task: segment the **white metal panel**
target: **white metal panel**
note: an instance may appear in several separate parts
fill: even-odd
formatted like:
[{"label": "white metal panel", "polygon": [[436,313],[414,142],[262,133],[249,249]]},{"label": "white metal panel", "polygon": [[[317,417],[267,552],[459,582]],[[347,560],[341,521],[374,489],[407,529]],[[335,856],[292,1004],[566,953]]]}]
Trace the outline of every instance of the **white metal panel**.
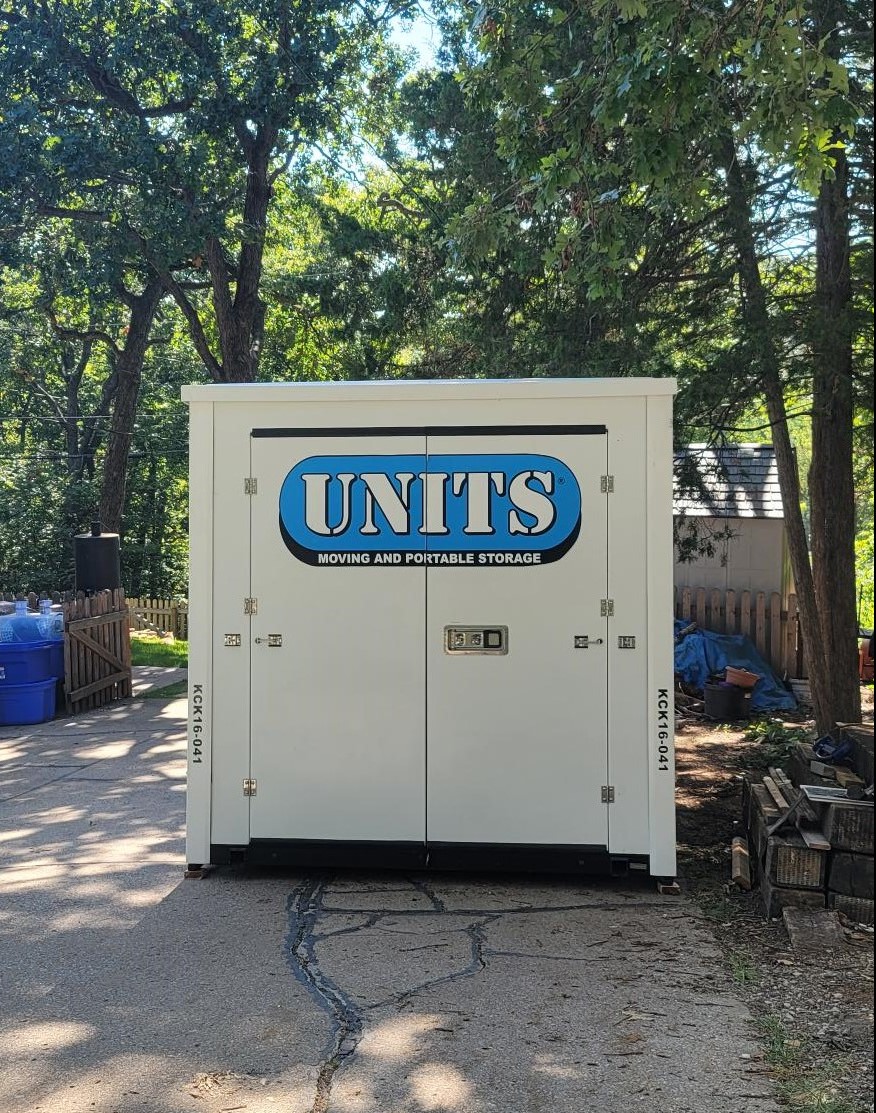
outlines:
[{"label": "white metal panel", "polygon": [[[577,378],[420,380],[393,380],[353,382],[316,382],[191,385],[183,388],[182,397],[187,401],[232,402],[236,405],[255,403],[281,404],[311,402],[331,408],[344,401],[360,404],[395,402],[408,403],[420,407],[426,402],[506,402],[515,398],[554,403],[571,398],[621,398],[662,395],[670,396],[675,393],[675,379],[641,377],[594,378]],[[336,424],[330,417],[326,424]]]},{"label": "white metal panel", "polygon": [[[615,854],[645,854],[649,841],[648,798],[649,775],[646,746],[648,733],[647,686],[648,636],[646,567],[643,559],[647,549],[646,404],[644,397],[624,400],[623,412],[613,419],[609,428],[609,470],[614,476],[614,491],[608,498],[608,594],[614,601],[614,614],[609,623],[609,782],[615,786],[615,802],[609,809],[609,850]],[[636,639],[634,648],[620,648],[619,637]]]},{"label": "white metal panel", "polygon": [[650,872],[656,876],[674,876],[676,871],[674,724],[674,659],[672,570],[673,566],[672,519],[672,398],[649,397],[647,401],[647,540],[646,559],[648,592],[649,813],[650,835]]},{"label": "white metal panel", "polygon": [[[549,382],[378,384],[275,384],[186,388],[185,395],[192,403],[192,676],[213,655],[213,682],[204,713],[207,724],[212,716],[213,842],[246,843],[250,803],[242,795],[242,777],[249,773],[249,709],[248,670],[240,668],[249,654],[242,604],[245,594],[260,594],[249,580],[248,516],[252,505],[263,506],[264,485],[255,500],[244,498],[242,487],[252,425],[343,426],[360,427],[567,422],[580,405],[568,401],[587,397],[588,419],[608,424],[612,434],[612,470],[619,496],[625,468],[633,482],[643,483],[641,470],[613,453],[634,454],[643,445],[629,411],[643,404],[631,396],[669,395],[675,388],[670,380],[625,380],[621,389],[613,382],[580,380]],[[640,562],[666,547],[670,570],[648,572],[648,739],[637,733],[643,695],[640,682],[622,699],[621,674],[614,675],[612,691],[612,781],[617,780],[610,847],[616,853],[652,853],[652,872],[674,873],[674,817],[671,777],[657,776],[657,697],[665,677],[671,697],[671,642],[652,653],[654,637],[663,637],[664,611],[671,616],[671,547],[660,524],[664,504],[661,478],[649,487],[647,550],[612,542],[619,569],[611,584],[617,612],[627,605],[618,584],[622,562]],[[668,483],[671,454],[669,397],[649,401],[647,476],[665,470]],[[202,860],[209,841],[209,805],[199,801],[203,769],[192,772],[189,819],[190,861]],[[623,760],[624,753],[649,782],[649,839],[637,845],[644,809],[632,822],[625,805],[641,791]],[[211,521],[208,475],[212,450],[195,431],[199,411],[208,412],[215,411],[216,522]],[[643,527],[630,503],[617,503],[623,538],[633,538]],[[353,826],[326,822],[324,838],[369,838]],[[217,607],[207,648],[196,646],[198,614],[208,623],[211,601]],[[214,561],[215,598],[197,603],[211,574],[202,539],[208,537]],[[236,617],[242,619],[243,651],[222,649],[223,633],[236,631]],[[337,757],[329,775],[320,774],[315,790],[329,814],[334,814],[326,799],[338,761]],[[421,721],[424,701],[422,692],[409,703],[404,698],[405,673],[400,674],[398,706],[404,714],[418,704]],[[376,585],[375,569],[327,570],[333,575],[368,575],[366,583]],[[282,726],[288,738],[297,721],[298,708],[288,707]],[[269,690],[264,684],[261,695],[273,700],[275,691],[289,692],[285,675]],[[400,585],[400,573],[417,576],[418,569],[386,569],[393,585]],[[538,665],[534,682],[550,686],[553,680]],[[637,654],[619,659],[613,643],[609,648],[622,671]],[[474,576],[474,571],[441,569],[441,575]],[[617,617],[609,621],[612,639],[622,630]],[[367,671],[369,646],[360,644],[359,653]],[[278,766],[285,777],[290,767],[288,751]],[[331,716],[327,729],[318,729],[320,739],[331,739]],[[331,689],[338,701],[346,698],[342,684]],[[530,749],[544,743],[544,732],[537,731]],[[389,450],[398,452],[399,440],[393,436]],[[267,534],[258,526],[256,545]],[[625,721],[636,736],[631,739],[622,725]],[[503,574],[517,577],[518,569],[504,569]],[[385,809],[384,797],[378,793],[378,806]],[[578,832],[568,841],[581,842]]]},{"label": "white metal panel", "polygon": [[[425,437],[293,437],[252,439],[252,474],[258,479],[258,494],[252,500],[252,594],[258,598],[258,614],[252,618],[252,679],[251,776],[257,780],[257,795],[250,799],[252,838],[423,842],[425,835],[425,676],[424,645],[425,567],[325,566],[307,564],[292,553],[281,536],[278,518],[281,487],[294,466],[309,458],[326,456],[424,454]],[[270,647],[266,640],[271,633],[283,637],[281,647]],[[265,414],[264,424],[276,425],[276,410]]]},{"label": "white metal panel", "polygon": [[[581,526],[577,540],[560,559],[538,566],[474,567],[429,567],[427,583],[428,724],[427,729],[427,835],[429,842],[606,846],[607,842],[607,806],[601,802],[601,786],[606,783],[607,624],[599,609],[606,592],[606,496],[599,491],[606,464],[606,435],[554,435],[510,432],[508,436],[429,436],[430,471],[435,457],[452,454],[541,454],[557,458],[570,469],[580,486]],[[508,626],[508,654],[454,655],[445,652],[444,627],[457,624]],[[573,648],[576,634],[603,640],[587,649]]]},{"label": "white metal panel", "polygon": [[[214,406],[214,507],[212,537],[214,578],[213,585],[211,638],[213,661],[213,697],[214,713],[212,735],[214,758],[212,781],[212,843],[217,844],[244,845],[249,841],[249,806],[242,794],[242,780],[249,776],[249,707],[250,620],[244,613],[244,600],[250,593],[249,521],[252,499],[245,493],[244,482],[249,473],[249,432],[232,405]],[[232,647],[224,645],[225,634],[240,635],[241,645]]]},{"label": "white metal panel", "polygon": [[212,655],[211,634],[212,610],[213,406],[209,403],[193,404],[190,416],[189,510],[191,588],[189,592],[190,620],[188,672],[189,682],[189,707],[186,812],[186,861],[201,866],[210,862],[211,780],[212,762]]}]

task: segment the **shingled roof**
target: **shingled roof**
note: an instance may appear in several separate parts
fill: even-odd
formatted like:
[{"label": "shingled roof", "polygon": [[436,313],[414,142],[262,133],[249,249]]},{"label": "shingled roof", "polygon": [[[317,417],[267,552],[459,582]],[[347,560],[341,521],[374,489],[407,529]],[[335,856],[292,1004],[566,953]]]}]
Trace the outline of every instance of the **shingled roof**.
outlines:
[{"label": "shingled roof", "polygon": [[771,445],[747,444],[719,447],[693,444],[676,454],[674,510],[676,514],[698,517],[773,518],[782,519],[784,515],[774,449]]}]

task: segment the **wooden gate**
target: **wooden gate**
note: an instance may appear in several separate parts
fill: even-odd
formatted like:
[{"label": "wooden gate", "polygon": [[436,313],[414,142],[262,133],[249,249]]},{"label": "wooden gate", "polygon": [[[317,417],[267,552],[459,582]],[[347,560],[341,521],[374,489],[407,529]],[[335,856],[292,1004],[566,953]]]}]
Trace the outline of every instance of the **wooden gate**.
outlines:
[{"label": "wooden gate", "polygon": [[127,602],[122,588],[79,597],[63,604],[65,632],[65,700],[68,713],[92,709],[131,695],[131,657]]}]

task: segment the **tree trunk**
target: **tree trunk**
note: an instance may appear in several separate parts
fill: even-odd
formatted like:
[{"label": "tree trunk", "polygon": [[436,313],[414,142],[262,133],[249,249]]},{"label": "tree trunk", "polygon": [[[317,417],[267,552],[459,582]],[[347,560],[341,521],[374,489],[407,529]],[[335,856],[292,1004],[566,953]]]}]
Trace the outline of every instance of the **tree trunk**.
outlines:
[{"label": "tree trunk", "polygon": [[221,378],[230,382],[252,382],[257,378],[263,338],[265,309],[260,294],[267,217],[272,191],[269,176],[271,152],[278,136],[276,129],[262,124],[257,135],[247,140],[248,173],[243,212],[243,240],[234,274],[234,289],[232,294],[232,273],[218,237],[210,237],[205,246],[205,255],[211,279],[214,311],[217,324],[221,357]]},{"label": "tree trunk", "polygon": [[162,283],[156,279],[148,284],[141,295],[130,299],[131,313],[125,345],[117,357],[116,368],[118,380],[104,463],[99,515],[102,526],[109,532],[120,532],[126,489],[127,468],[138,403],[143,364],[151,328],[162,293]]},{"label": "tree trunk", "polygon": [[757,363],[772,434],[784,511],[790,558],[797,596],[817,728],[822,733],[832,730],[837,720],[834,713],[828,664],[829,647],[822,643],[820,618],[801,507],[799,473],[788,427],[779,356],[772,330],[757,254],[748,191],[732,137],[726,137],[722,160],[727,177],[728,199],[727,212],[728,230],[736,252],[739,276],[744,297],[743,316],[752,354]]},{"label": "tree trunk", "polygon": [[[816,300],[813,379],[812,455],[809,477],[813,574],[821,621],[821,638],[828,667],[832,716],[837,721],[859,721],[861,709],[857,662],[857,627],[855,565],[855,500],[853,462],[854,395],[852,374],[853,358],[848,179],[848,166],[845,150],[837,149],[834,178],[822,180],[816,204]],[[836,5],[830,0],[822,6],[819,37],[828,42],[827,50],[838,57]]]}]

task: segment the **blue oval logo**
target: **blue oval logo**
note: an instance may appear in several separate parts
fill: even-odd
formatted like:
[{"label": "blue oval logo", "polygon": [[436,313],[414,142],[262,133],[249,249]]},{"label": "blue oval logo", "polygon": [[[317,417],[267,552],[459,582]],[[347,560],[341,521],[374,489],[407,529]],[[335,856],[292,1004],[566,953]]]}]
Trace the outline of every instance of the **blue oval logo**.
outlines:
[{"label": "blue oval logo", "polygon": [[301,461],[287,475],[281,488],[279,505],[280,531],[287,546],[298,559],[314,565],[410,565],[484,566],[541,564],[559,559],[577,539],[581,523],[581,496],[577,481],[569,466],[552,456],[529,454],[361,455],[314,456]]}]

